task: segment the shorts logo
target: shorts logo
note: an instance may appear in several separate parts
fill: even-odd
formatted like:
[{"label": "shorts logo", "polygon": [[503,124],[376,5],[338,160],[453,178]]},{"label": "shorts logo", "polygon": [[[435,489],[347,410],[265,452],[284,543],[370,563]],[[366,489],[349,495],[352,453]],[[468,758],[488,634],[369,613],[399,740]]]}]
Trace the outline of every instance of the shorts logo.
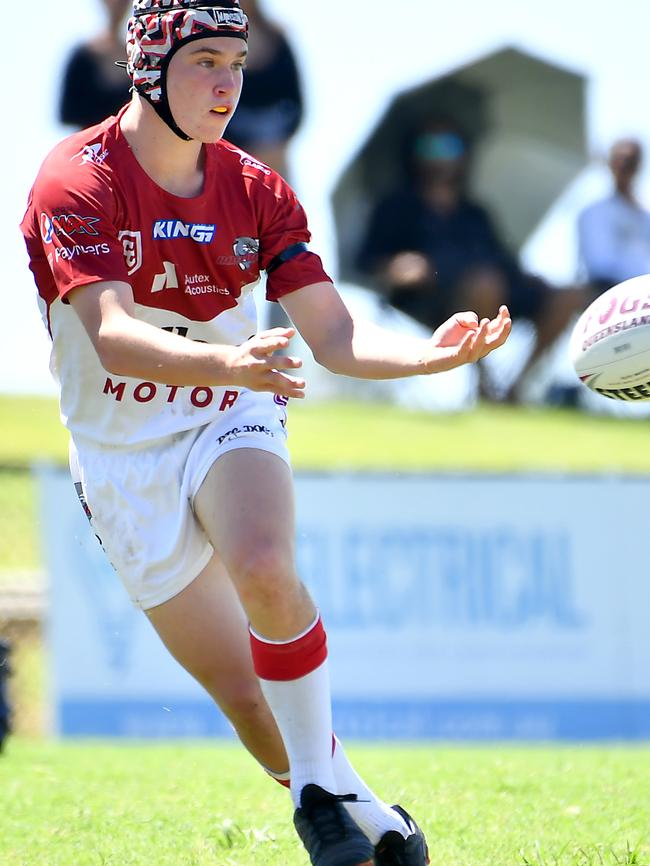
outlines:
[{"label": "shorts logo", "polygon": [[44,243],[49,244],[53,242],[53,236],[57,236],[70,237],[76,234],[83,234],[91,236],[99,236],[99,232],[94,225],[100,221],[99,217],[82,216],[77,214],[62,214],[50,217],[48,214],[42,212],[40,221],[41,229],[41,235]]},{"label": "shorts logo", "polygon": [[207,244],[211,243],[216,232],[216,224],[186,223],[180,220],[174,219],[172,220],[158,220],[154,222],[153,227],[152,236],[154,240],[173,240],[181,238],[188,238],[200,244]]},{"label": "shorts logo", "polygon": [[241,434],[260,433],[274,438],[274,434],[269,428],[264,425],[258,424],[253,425],[242,425],[242,427],[235,427],[225,433],[217,438],[218,445],[222,444],[226,441],[233,441],[239,438]]},{"label": "shorts logo", "polygon": [[142,246],[142,237],[140,231],[136,231],[124,230],[119,233],[118,238],[122,244],[123,252],[129,276],[139,270],[143,263]]},{"label": "shorts logo", "polygon": [[82,164],[86,164],[90,163],[98,165],[102,165],[105,161],[109,153],[108,149],[102,151],[102,145],[99,143],[91,145],[84,145],[81,150],[72,157],[70,161],[79,158]]},{"label": "shorts logo", "polygon": [[249,270],[255,261],[257,261],[259,254],[259,239],[248,237],[238,237],[233,244],[233,249],[239,268],[243,270]]}]

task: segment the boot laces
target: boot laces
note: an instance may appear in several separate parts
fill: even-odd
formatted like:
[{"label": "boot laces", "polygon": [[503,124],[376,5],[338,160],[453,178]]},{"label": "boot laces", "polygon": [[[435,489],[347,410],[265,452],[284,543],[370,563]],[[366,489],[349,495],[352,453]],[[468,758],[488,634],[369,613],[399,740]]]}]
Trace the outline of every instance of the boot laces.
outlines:
[{"label": "boot laces", "polygon": [[333,794],[326,792],[326,796],[309,808],[305,810],[315,833],[324,844],[333,844],[346,836],[349,829],[349,824],[346,820],[348,815],[340,806],[345,803],[352,803],[358,800],[357,794]]}]

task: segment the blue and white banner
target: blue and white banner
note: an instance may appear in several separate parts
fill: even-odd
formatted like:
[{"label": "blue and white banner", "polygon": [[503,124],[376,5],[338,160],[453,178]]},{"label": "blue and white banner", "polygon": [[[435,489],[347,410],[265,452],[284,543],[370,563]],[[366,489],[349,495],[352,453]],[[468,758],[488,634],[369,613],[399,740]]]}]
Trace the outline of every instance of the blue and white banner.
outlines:
[{"label": "blue and white banner", "polygon": [[[648,530],[644,511],[650,499],[650,480],[606,477],[322,475],[297,475],[298,567],[323,613],[329,641],[336,729],[344,736],[461,739],[650,738],[650,584],[642,542]],[[63,735],[194,736],[229,733],[228,724],[190,677],[169,657],[144,615],[134,609],[90,531],[66,472],[39,469],[46,562],[51,579],[50,653],[56,726]]]}]

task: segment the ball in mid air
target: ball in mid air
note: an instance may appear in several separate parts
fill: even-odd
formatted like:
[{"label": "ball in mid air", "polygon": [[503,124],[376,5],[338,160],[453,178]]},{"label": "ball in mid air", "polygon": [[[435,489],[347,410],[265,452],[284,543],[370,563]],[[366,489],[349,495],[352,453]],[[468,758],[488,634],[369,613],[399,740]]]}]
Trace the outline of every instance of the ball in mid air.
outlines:
[{"label": "ball in mid air", "polygon": [[618,284],[595,299],[580,317],[573,330],[570,345],[571,360],[577,375],[587,387],[608,398],[626,401],[650,401],[650,275],[643,275]]}]

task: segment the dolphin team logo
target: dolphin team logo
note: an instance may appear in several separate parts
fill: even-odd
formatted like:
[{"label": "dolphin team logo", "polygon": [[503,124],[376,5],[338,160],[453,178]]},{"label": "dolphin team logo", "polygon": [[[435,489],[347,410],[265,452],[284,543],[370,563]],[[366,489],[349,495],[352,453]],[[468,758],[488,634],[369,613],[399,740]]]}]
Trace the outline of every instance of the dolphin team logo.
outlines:
[{"label": "dolphin team logo", "polygon": [[243,270],[249,270],[258,257],[259,253],[259,239],[248,237],[238,237],[233,244],[233,249],[239,268]]}]

